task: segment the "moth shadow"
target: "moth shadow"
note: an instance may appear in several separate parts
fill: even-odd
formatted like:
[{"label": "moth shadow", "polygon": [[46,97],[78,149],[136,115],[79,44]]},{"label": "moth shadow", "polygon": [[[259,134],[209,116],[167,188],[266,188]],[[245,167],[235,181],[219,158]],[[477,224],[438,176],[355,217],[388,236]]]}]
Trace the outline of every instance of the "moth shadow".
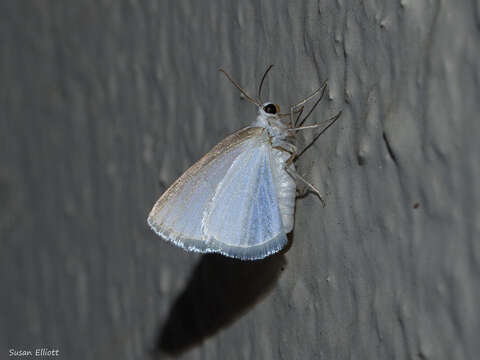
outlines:
[{"label": "moth shadow", "polygon": [[174,356],[180,355],[231,323],[250,308],[261,300],[273,287],[286,265],[286,260],[283,252],[255,261],[243,261],[229,258],[215,254],[207,254],[203,256],[194,270],[186,288],[179,296],[172,307],[166,321],[159,332],[155,347],[154,356],[160,356],[165,353]]}]

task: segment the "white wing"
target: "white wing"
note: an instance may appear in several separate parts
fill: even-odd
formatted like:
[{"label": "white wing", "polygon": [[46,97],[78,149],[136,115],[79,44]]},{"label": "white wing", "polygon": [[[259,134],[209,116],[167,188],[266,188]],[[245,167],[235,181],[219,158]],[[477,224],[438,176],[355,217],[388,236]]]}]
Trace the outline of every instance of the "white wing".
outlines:
[{"label": "white wing", "polygon": [[202,229],[203,237],[213,247],[220,248],[221,252],[236,257],[244,259],[251,259],[262,258],[279,250],[286,244],[287,240],[279,209],[271,165],[271,146],[263,141],[238,156],[217,188],[214,196],[205,212]]},{"label": "white wing", "polygon": [[280,218],[269,160],[271,153],[269,146],[265,141],[262,128],[253,127],[243,129],[226,138],[189,169],[162,195],[153,208],[148,218],[148,223],[156,233],[186,250],[202,252],[218,252],[228,256],[246,259],[262,258],[282,248],[287,241]]}]

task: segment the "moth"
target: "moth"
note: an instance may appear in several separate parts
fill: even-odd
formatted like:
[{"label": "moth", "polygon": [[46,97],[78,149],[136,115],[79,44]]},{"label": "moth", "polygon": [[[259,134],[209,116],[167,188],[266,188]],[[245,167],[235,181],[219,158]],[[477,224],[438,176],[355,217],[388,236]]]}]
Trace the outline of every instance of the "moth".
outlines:
[{"label": "moth", "polygon": [[[304,122],[322,99],[327,87],[327,82],[305,99],[291,106],[288,113],[282,114],[278,105],[271,102],[263,102],[261,98],[262,85],[273,64],[265,71],[258,88],[258,99],[251,98],[228,73],[220,69],[247,100],[257,106],[258,114],[255,121],[249,126],[239,130],[223,140],[193,165],[164,192],[152,208],[147,221],[154,232],[166,240],[188,251],[207,253],[219,253],[229,257],[245,260],[261,259],[279,251],[287,244],[287,234],[293,230],[297,181],[304,184],[304,188],[316,193],[324,205],[324,199],[316,188],[297,173],[294,162],[304,151],[297,152],[296,139],[297,131],[326,126],[314,139],[312,143],[339,118],[341,112],[324,123],[303,126]],[[306,116],[301,120],[305,104],[319,94],[321,94]]]}]

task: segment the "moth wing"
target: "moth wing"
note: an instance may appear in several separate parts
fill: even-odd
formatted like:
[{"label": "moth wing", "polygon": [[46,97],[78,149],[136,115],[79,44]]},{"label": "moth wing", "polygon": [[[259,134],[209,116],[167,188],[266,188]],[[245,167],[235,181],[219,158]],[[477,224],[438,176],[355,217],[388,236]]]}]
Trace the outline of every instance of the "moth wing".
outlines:
[{"label": "moth wing", "polygon": [[194,164],[163,193],[152,209],[148,217],[147,222],[154,231],[165,239],[189,251],[210,252],[214,251],[204,239],[202,232],[202,221],[206,210],[215,194],[216,189],[235,161],[240,155],[244,154],[257,145],[260,140],[263,129],[258,127],[248,127],[238,131],[226,138]]},{"label": "moth wing", "polygon": [[202,230],[204,238],[212,249],[225,255],[242,259],[256,259],[263,258],[283,248],[287,242],[286,232],[283,225],[278,202],[274,177],[272,170],[272,155],[271,146],[268,142],[262,141],[238,156],[218,186],[215,193],[205,213]]}]

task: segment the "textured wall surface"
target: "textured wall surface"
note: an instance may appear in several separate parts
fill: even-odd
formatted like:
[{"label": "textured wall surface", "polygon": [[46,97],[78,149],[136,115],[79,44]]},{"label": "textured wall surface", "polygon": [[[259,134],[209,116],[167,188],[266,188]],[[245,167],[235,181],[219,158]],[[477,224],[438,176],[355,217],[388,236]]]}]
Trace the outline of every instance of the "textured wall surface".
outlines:
[{"label": "textured wall surface", "polygon": [[[187,359],[472,359],[480,357],[480,144],[480,11],[478,2],[421,0],[315,1],[87,1],[76,2],[52,1],[2,1],[0,5],[0,287],[0,358],[7,358],[9,350],[58,349],[61,359],[139,359],[179,357]],[[265,96],[285,106],[302,98],[328,78],[329,94],[309,121],[320,121],[343,109],[343,116],[296,162],[300,172],[326,193],[326,209],[313,195],[297,200],[295,229],[287,250],[260,262],[242,262],[218,256],[187,253],[161,240],[147,228],[146,217],[155,200],[185,169],[229,133],[252,122],[256,111],[216,69],[223,67],[252,94],[265,68],[270,62],[276,65],[266,82]],[[308,131],[300,144],[304,144],[316,134]]]}]

